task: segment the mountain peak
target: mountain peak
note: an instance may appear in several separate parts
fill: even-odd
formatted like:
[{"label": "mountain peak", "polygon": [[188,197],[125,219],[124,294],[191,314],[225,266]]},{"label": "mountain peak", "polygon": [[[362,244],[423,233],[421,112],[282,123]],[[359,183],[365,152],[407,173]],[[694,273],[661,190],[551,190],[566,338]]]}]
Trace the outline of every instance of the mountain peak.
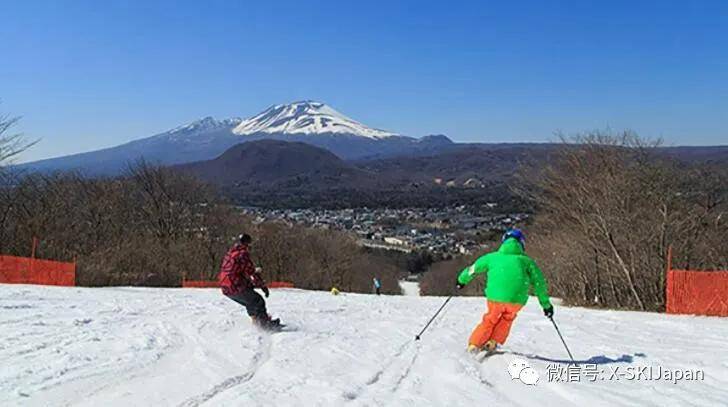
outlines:
[{"label": "mountain peak", "polygon": [[210,116],[209,116],[175,128],[169,131],[170,134],[181,133],[199,132],[211,130],[224,127],[234,127],[241,123],[243,119],[237,118],[233,118],[221,120],[218,120]]},{"label": "mountain peak", "polygon": [[257,115],[243,121],[234,129],[234,133],[241,135],[250,135],[259,133],[272,134],[345,134],[365,137],[373,139],[379,139],[397,135],[397,134],[369,127],[350,118],[340,113],[324,103],[310,100],[306,100],[280,105],[274,105]]}]

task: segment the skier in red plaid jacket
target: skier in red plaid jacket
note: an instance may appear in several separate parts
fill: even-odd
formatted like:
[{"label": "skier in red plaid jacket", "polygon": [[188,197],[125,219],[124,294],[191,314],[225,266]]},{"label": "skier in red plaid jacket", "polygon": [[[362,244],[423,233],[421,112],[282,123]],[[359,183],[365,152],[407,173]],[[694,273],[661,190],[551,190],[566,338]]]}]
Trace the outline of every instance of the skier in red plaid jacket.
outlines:
[{"label": "skier in red plaid jacket", "polygon": [[265,299],[253,289],[260,288],[267,298],[270,294],[265,282],[259,271],[255,266],[250,257],[249,246],[252,241],[251,235],[243,234],[238,237],[238,242],[228,251],[223,260],[218,278],[223,294],[232,300],[246,307],[247,312],[255,324],[265,328],[272,328],[280,326],[280,321],[272,318],[267,314]]}]

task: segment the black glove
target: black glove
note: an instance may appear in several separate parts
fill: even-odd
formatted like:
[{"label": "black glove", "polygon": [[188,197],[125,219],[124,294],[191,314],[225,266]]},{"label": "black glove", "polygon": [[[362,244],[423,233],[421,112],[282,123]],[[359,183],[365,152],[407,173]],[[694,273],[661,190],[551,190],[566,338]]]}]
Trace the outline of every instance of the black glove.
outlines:
[{"label": "black glove", "polygon": [[268,298],[270,294],[270,292],[267,286],[263,286],[261,289],[265,295],[266,298]]},{"label": "black glove", "polygon": [[549,306],[548,308],[544,308],[544,314],[547,318],[551,319],[552,318],[554,314],[554,310],[553,306]]},{"label": "black glove", "polygon": [[458,279],[456,282],[456,287],[459,291],[460,290],[465,287],[465,285],[460,283]]}]

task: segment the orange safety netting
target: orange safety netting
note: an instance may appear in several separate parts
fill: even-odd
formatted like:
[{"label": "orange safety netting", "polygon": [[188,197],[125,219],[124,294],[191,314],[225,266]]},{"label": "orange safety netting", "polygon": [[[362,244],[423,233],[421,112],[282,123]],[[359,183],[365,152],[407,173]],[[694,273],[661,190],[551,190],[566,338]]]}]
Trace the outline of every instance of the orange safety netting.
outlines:
[{"label": "orange safety netting", "polygon": [[728,316],[728,271],[699,271],[669,270],[667,276],[666,299],[666,312],[673,314],[691,314],[715,316]]},{"label": "orange safety netting", "polygon": [[[218,281],[212,280],[182,280],[182,287],[187,288],[218,288],[220,285]],[[294,288],[294,284],[290,282],[281,282],[275,281],[267,284],[268,288]]]},{"label": "orange safety netting", "polygon": [[75,286],[75,281],[76,263],[71,263],[12,256],[0,256],[0,283],[23,284],[35,284],[65,286]]}]

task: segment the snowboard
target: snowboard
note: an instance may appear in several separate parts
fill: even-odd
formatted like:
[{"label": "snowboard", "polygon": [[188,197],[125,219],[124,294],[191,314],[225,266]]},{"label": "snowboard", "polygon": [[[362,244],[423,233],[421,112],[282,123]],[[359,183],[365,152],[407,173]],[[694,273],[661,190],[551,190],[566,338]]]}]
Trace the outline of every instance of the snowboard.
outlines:
[{"label": "snowboard", "polygon": [[277,324],[265,326],[260,326],[259,329],[266,331],[275,333],[276,332],[280,332],[286,330],[287,325],[279,323]]},{"label": "snowboard", "polygon": [[287,330],[287,325],[283,324],[279,324],[265,328],[264,329],[273,333],[282,332]]},{"label": "snowboard", "polygon": [[256,327],[260,332],[265,333],[274,334],[282,332],[289,332],[297,330],[294,328],[289,327],[286,325],[281,324],[281,325],[270,327]]},{"label": "snowboard", "polygon": [[254,323],[254,326],[261,331],[273,333],[286,331],[287,325],[280,323],[280,319],[277,318],[265,324],[260,324]]}]

